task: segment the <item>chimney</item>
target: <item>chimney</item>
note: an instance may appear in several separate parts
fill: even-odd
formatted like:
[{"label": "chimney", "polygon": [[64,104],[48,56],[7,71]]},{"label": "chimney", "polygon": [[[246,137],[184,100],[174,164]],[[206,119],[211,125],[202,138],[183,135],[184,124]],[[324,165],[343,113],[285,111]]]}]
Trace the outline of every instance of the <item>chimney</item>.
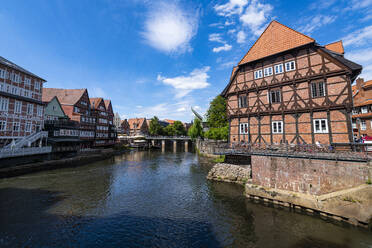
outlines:
[{"label": "chimney", "polygon": [[356,85],[358,90],[360,91],[362,88],[364,84],[364,79],[362,78],[358,78],[356,81]]}]

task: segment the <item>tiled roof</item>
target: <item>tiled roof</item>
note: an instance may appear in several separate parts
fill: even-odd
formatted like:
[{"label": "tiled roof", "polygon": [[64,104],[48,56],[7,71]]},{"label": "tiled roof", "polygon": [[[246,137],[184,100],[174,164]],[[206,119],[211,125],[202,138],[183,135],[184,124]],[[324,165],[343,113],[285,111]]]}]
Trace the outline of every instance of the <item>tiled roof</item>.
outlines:
[{"label": "tiled roof", "polygon": [[370,81],[366,81],[363,86],[364,87],[368,87],[372,86],[372,80],[368,80]]},{"label": "tiled roof", "polygon": [[46,80],[34,74],[23,68],[8,60],[0,56],[0,64],[2,64],[4,65],[12,68],[19,71],[34,77],[38,78],[43,81],[46,82]]},{"label": "tiled roof", "polygon": [[49,102],[55,95],[63,106],[65,104],[68,105],[73,105],[80,100],[80,99],[84,93],[85,93],[86,89],[67,89],[47,88],[43,88],[42,93],[42,100],[46,102]]},{"label": "tiled roof", "polygon": [[372,105],[372,99],[368,99],[366,100],[361,103],[355,104],[354,107],[364,106],[368,105]]},{"label": "tiled roof", "polygon": [[111,102],[111,100],[106,100],[108,99],[104,100],[104,102],[106,109],[108,109]]},{"label": "tiled roof", "polygon": [[101,102],[102,100],[103,102],[103,98],[89,98],[90,102],[91,108],[96,109],[97,109],[99,105]]},{"label": "tiled roof", "polygon": [[353,85],[352,87],[352,91],[353,97],[357,92],[357,85]]},{"label": "tiled roof", "polygon": [[272,21],[261,35],[256,41],[247,53],[239,63],[239,65],[254,61],[263,58],[288,50],[308,44],[316,42],[314,39],[292,29],[276,21]]},{"label": "tiled roof", "polygon": [[325,45],[325,48],[334,52],[336,52],[340,54],[344,54],[344,49],[342,41],[341,40],[336,42],[335,42]]},{"label": "tiled roof", "polygon": [[[132,118],[128,120],[128,121],[130,128],[131,129],[139,129],[143,124],[146,120],[146,118]],[[136,123],[136,128],[134,126]]]},{"label": "tiled roof", "polygon": [[352,115],[352,118],[363,118],[372,117],[372,113],[362,113],[360,114]]}]

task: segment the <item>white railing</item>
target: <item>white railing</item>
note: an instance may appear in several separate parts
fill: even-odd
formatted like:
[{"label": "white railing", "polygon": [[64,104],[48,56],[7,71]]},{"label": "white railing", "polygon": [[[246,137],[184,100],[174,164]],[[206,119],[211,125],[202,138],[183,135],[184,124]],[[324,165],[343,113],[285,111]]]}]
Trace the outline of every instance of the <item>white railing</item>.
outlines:
[{"label": "white railing", "polygon": [[16,140],[14,144],[12,144],[12,143],[5,146],[4,148],[20,148],[26,146],[27,146],[32,143],[39,139],[43,138],[48,137],[48,132],[46,131],[40,131],[42,132],[37,132],[32,134],[28,136],[26,136],[20,139]]},{"label": "white railing", "polygon": [[44,147],[32,147],[20,148],[16,148],[10,149],[12,148],[6,148],[0,149],[0,158],[16,157],[33,155],[50,153],[52,151],[52,147],[50,146],[46,146]]}]

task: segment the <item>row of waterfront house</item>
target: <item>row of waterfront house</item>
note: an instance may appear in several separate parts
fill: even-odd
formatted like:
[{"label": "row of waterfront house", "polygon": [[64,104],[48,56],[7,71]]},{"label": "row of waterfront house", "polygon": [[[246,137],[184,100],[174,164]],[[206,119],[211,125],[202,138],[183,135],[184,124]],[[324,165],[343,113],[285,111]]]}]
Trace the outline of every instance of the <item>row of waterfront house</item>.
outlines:
[{"label": "row of waterfront house", "polygon": [[366,135],[372,136],[372,90],[372,81],[366,82],[362,79],[358,79],[356,85],[351,86],[362,70],[362,66],[345,58],[342,40],[326,45],[319,45],[315,39],[294,30],[276,21],[272,21],[261,35],[233,70],[228,84],[221,94],[227,101],[227,111],[229,122],[229,139],[231,143],[269,144],[350,144],[361,136]]},{"label": "row of waterfront house", "polygon": [[114,115],[111,101],[107,99],[89,97],[87,89],[66,89],[44,88],[43,84],[47,81],[2,57],[0,57],[0,158],[40,154],[52,152],[77,151],[81,149],[110,146],[116,142],[117,134],[113,121]]}]

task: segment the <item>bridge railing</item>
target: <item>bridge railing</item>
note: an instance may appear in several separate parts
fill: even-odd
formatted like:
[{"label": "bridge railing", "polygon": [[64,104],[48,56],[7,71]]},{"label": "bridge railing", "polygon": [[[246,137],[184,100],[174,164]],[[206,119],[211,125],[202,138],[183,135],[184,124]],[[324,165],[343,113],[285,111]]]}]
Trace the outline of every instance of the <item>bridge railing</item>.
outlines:
[{"label": "bridge railing", "polygon": [[214,148],[215,154],[254,154],[271,155],[290,156],[294,156],[310,158],[310,157],[317,158],[341,160],[345,159],[348,160],[360,160],[367,161],[372,160],[372,144],[353,143],[335,144],[328,145],[314,144],[266,144],[262,143],[252,144],[242,142],[240,143],[234,143],[218,145]]}]

